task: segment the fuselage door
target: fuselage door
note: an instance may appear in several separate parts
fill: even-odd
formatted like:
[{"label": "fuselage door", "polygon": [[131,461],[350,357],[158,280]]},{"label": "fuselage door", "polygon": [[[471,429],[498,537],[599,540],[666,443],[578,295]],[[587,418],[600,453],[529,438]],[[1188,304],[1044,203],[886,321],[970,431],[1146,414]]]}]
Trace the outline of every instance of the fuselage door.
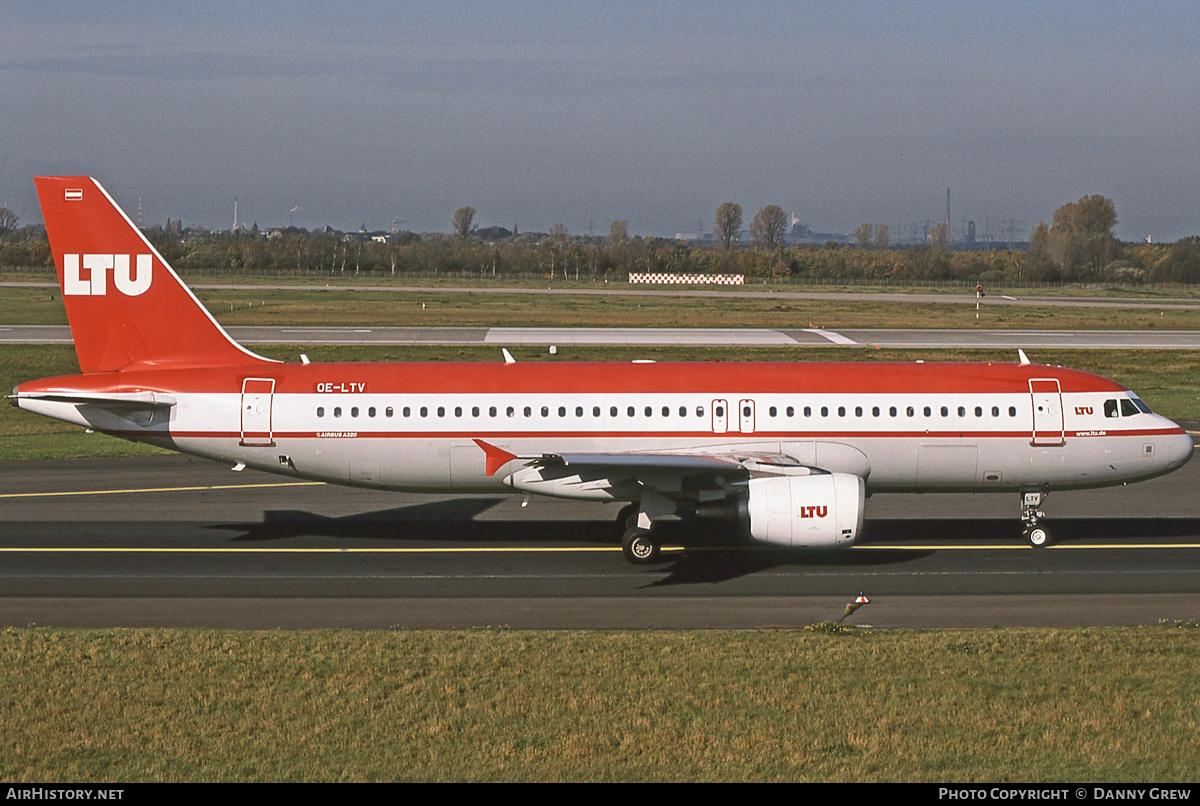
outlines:
[{"label": "fuselage door", "polygon": [[741,433],[753,433],[755,429],[755,404],[753,399],[743,399],[739,401],[738,409],[740,429]]},{"label": "fuselage door", "polygon": [[716,433],[726,433],[728,430],[728,408],[727,401],[723,399],[716,399],[712,401],[712,430]]},{"label": "fuselage door", "polygon": [[241,401],[241,444],[245,446],[268,446],[273,445],[272,407],[275,379],[247,378],[243,382]]},{"label": "fuselage door", "polygon": [[1065,441],[1064,420],[1059,381],[1055,379],[1030,379],[1029,384],[1032,401],[1033,426],[1032,445],[1063,445]]}]

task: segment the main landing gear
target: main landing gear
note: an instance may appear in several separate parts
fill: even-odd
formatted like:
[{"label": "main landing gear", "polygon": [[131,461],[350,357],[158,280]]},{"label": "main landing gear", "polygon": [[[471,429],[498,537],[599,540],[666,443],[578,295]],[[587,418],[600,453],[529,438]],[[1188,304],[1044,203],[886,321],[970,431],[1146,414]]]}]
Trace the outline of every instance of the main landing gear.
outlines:
[{"label": "main landing gear", "polygon": [[1027,492],[1022,494],[1022,512],[1021,517],[1024,524],[1024,537],[1033,548],[1043,548],[1049,545],[1051,540],[1049,530],[1038,522],[1046,515],[1038,509],[1048,496],[1048,493],[1036,492]]},{"label": "main landing gear", "polygon": [[639,502],[633,502],[621,508],[616,519],[618,527],[623,530],[621,544],[624,556],[629,563],[636,565],[647,565],[660,561],[660,546],[658,541],[652,534],[651,529],[639,525],[639,516],[642,510]]}]

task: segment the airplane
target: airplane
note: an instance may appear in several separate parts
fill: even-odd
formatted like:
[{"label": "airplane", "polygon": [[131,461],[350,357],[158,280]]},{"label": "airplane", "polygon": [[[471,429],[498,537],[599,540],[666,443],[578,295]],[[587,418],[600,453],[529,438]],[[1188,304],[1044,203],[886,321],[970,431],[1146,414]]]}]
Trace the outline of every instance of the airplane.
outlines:
[{"label": "airplane", "polygon": [[1030,363],[1021,351],[1019,363],[516,363],[505,350],[505,363],[287,363],[265,358],[234,342],[98,182],[88,177],[38,177],[35,181],[82,373],[18,384],[10,398],[20,408],[110,435],[285,476],[385,490],[454,493],[506,492],[625,504],[616,518],[624,556],[635,565],[660,561],[661,523],[671,520],[728,521],[730,534],[745,542],[813,549],[853,546],[861,534],[866,495],[893,492],[995,492],[1018,496],[1025,541],[1038,548],[1052,541],[1040,508],[1049,492],[1126,484],[1175,471],[1192,457],[1193,441],[1179,425],[1151,411],[1129,388],[1090,373]]}]

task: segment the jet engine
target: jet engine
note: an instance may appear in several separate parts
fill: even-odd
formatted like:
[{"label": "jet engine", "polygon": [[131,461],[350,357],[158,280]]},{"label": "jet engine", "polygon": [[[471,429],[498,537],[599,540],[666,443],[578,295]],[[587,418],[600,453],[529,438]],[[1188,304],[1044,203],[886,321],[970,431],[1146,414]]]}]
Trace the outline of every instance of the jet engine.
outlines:
[{"label": "jet engine", "polygon": [[865,496],[864,480],[856,475],[841,473],[818,473],[810,475],[784,475],[753,478],[749,481],[747,505],[750,535],[753,539],[770,544],[800,548],[822,548],[847,547],[853,544],[862,528]]}]

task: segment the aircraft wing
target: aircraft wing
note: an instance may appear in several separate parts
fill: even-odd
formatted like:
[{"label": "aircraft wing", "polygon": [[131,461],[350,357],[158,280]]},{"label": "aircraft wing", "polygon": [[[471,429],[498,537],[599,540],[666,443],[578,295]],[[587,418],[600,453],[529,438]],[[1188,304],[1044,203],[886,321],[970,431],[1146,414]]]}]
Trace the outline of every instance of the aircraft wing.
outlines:
[{"label": "aircraft wing", "polygon": [[476,443],[487,453],[487,474],[494,475],[505,467],[507,484],[523,491],[562,497],[608,500],[645,499],[648,491],[675,500],[709,501],[721,499],[745,486],[751,478],[773,476],[822,475],[828,471],[803,464],[793,457],[783,454],[730,452],[709,454],[640,452],[618,453],[549,453],[517,455],[477,439]]}]

